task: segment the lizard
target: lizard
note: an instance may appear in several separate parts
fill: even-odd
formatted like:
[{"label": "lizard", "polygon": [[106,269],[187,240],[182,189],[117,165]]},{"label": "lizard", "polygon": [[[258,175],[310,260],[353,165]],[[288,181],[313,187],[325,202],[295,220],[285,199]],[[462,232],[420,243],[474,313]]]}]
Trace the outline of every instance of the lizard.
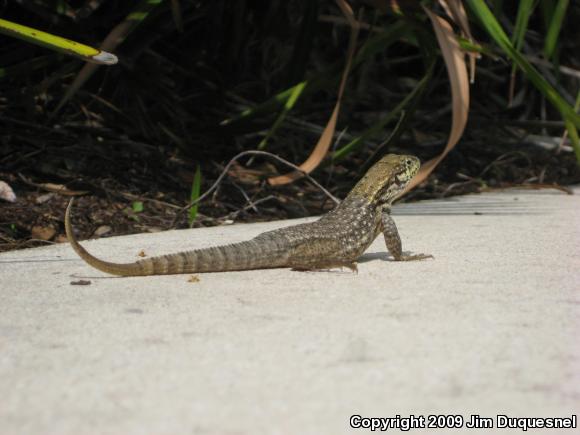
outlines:
[{"label": "lizard", "polygon": [[198,249],[143,259],[129,263],[113,263],[94,257],[79,244],[72,229],[71,218],[72,198],[65,212],[65,226],[67,237],[73,249],[86,263],[101,271],[118,276],[136,276],[230,271],[289,267],[295,270],[320,270],[343,266],[357,272],[356,261],[382,231],[388,250],[396,261],[420,260],[434,257],[426,254],[408,255],[403,253],[401,241],[396,225],[391,216],[391,205],[419,170],[420,162],[416,156],[388,154],[375,163],[338,206],[316,221],[291,226],[262,233],[250,240],[231,244]]}]

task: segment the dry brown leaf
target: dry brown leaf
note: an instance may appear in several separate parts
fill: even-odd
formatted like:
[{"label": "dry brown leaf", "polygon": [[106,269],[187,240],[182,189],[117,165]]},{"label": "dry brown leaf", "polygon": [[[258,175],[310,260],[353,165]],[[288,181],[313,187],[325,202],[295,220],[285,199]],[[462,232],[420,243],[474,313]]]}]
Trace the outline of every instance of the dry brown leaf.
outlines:
[{"label": "dry brown leaf", "polygon": [[188,282],[195,283],[200,282],[200,280],[199,276],[195,275],[191,275],[188,280]]},{"label": "dry brown leaf", "polygon": [[12,203],[16,201],[16,196],[13,190],[10,185],[3,181],[0,181],[0,199],[2,199],[8,202],[12,202]]},{"label": "dry brown leaf", "polygon": [[37,196],[35,199],[35,203],[37,204],[41,204],[45,203],[55,197],[55,193],[54,192],[50,192]]},{"label": "dry brown leaf", "polygon": [[469,83],[464,53],[460,48],[458,41],[449,23],[445,20],[424,7],[424,9],[431,21],[440,47],[445,61],[450,82],[452,98],[452,122],[450,134],[446,145],[443,151],[439,156],[424,163],[416,177],[411,182],[405,191],[400,196],[424,181],[437,165],[457,143],[461,137],[467,123],[470,97],[469,90]]},{"label": "dry brown leaf", "polygon": [[93,237],[101,237],[106,234],[111,232],[113,228],[107,225],[101,225],[95,230],[92,236]]},{"label": "dry brown leaf", "polygon": [[233,178],[238,182],[248,185],[258,185],[263,179],[265,174],[273,175],[277,172],[275,166],[267,162],[262,164],[255,168],[251,168],[245,167],[237,162],[234,162],[228,171],[228,176]]},{"label": "dry brown leaf", "polygon": [[64,234],[60,234],[53,240],[57,243],[63,243],[68,242],[67,236]]},{"label": "dry brown leaf", "polygon": [[33,182],[29,179],[23,175],[19,173],[20,179],[27,184],[47,191],[62,194],[68,196],[79,196],[84,195],[88,193],[88,191],[81,191],[69,190],[65,185],[52,183],[37,183]]},{"label": "dry brown leaf", "polygon": [[80,191],[70,190],[65,186],[61,184],[49,183],[36,183],[34,185],[45,190],[67,196],[77,196],[86,195],[89,191]]},{"label": "dry brown leaf", "polygon": [[31,237],[34,239],[38,239],[47,241],[53,238],[56,233],[55,229],[51,227],[39,226],[33,226],[31,232]]},{"label": "dry brown leaf", "polygon": [[[439,0],[439,2],[449,17],[451,17],[455,23],[459,26],[463,34],[463,36],[473,43],[474,39],[471,33],[468,18],[462,2],[459,0]],[[475,76],[475,60],[480,57],[479,53],[473,52],[467,52],[470,60],[470,82],[473,83]]]},{"label": "dry brown leaf", "polygon": [[[309,173],[313,171],[319,165],[326,155],[331,145],[335,130],[341,103],[342,96],[344,92],[347,80],[351,67],[360,28],[360,24],[355,17],[351,7],[345,0],[335,0],[351,26],[351,30],[347,55],[347,61],[344,69],[339,87],[337,101],[331,116],[319,140],[314,149],[306,161],[299,166],[302,171]],[[280,185],[287,184],[295,180],[304,176],[301,172],[295,171],[290,173],[268,179],[269,185]]]},{"label": "dry brown leaf", "polygon": [[459,0],[439,0],[440,5],[441,5],[449,17],[459,26],[466,37],[471,41],[473,40],[472,33],[471,35],[468,19],[465,10],[461,1]]}]

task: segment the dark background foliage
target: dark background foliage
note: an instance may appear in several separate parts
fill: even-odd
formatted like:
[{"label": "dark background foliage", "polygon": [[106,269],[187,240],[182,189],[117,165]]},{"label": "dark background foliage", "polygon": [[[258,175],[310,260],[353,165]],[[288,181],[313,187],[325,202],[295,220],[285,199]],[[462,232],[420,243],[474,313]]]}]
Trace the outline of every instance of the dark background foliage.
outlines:
[{"label": "dark background foliage", "polygon": [[[65,186],[69,195],[87,191],[77,203],[78,223],[84,236],[137,232],[187,225],[187,216],[176,211],[188,203],[196,164],[202,169],[202,191],[215,180],[226,162],[241,150],[255,149],[272,127],[282,105],[260,106],[303,79],[317,86],[299,99],[265,149],[299,164],[309,155],[333,110],[350,31],[334,2],[305,0],[279,1],[165,1],[138,16],[137,23],[114,51],[121,61],[114,67],[102,67],[57,111],[59,104],[82,67],[82,61],[0,34],[0,179],[10,184],[18,196],[17,203],[0,203],[0,229],[2,250],[35,245],[34,239],[62,241],[62,215],[68,194],[55,193],[54,185]],[[462,140],[421,188],[411,193],[410,198],[434,197],[516,185],[564,185],[580,181],[578,166],[569,147],[558,146],[565,127],[558,114],[520,72],[516,75],[513,100],[509,103],[511,63],[504,58],[476,22],[472,23],[474,35],[488,51],[477,63],[476,82],[471,86],[470,122]],[[336,149],[379,121],[415,88],[427,69],[426,46],[418,46],[406,35],[357,65],[349,77],[335,137]],[[288,170],[260,157],[248,165],[242,161],[212,199],[202,203],[196,225],[213,224],[227,219],[250,220],[302,216],[323,211],[331,205],[318,190],[303,181],[281,188],[268,187],[262,180],[269,174]],[[112,30],[135,12],[136,2],[108,0],[97,1],[8,1],[0,5],[0,17],[97,47]],[[412,107],[413,115],[389,151],[417,154],[422,160],[438,155],[446,141],[451,115],[448,76],[440,58],[428,85]],[[572,1],[560,33],[556,59],[535,64],[572,106],[578,93],[580,29],[572,23],[580,21],[580,5]],[[338,162],[328,161],[313,175],[338,196],[343,196],[359,177],[361,168],[396,125],[399,115],[383,131]],[[383,2],[353,2],[353,7],[364,22],[385,32],[402,19],[391,10],[375,7]],[[523,51],[530,59],[540,59],[547,24],[540,8],[531,17]],[[517,2],[504,2],[493,10],[508,31],[515,21]],[[422,11],[410,9],[405,24],[433,33]],[[378,33],[363,29],[359,38],[359,47]],[[238,118],[242,112],[255,109],[251,116]],[[262,198],[268,199],[255,207],[251,202]]]}]

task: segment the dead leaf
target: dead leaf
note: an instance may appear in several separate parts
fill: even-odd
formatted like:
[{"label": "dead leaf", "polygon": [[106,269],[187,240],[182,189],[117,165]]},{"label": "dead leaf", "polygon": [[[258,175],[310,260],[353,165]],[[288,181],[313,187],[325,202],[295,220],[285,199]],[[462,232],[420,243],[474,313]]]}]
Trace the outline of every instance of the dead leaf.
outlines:
[{"label": "dead leaf", "polygon": [[254,168],[249,168],[239,164],[238,162],[234,162],[228,171],[228,176],[233,178],[238,182],[248,185],[256,185],[264,178],[264,174],[276,174],[276,169],[272,164],[268,163],[258,166]]},{"label": "dead leaf", "polygon": [[[449,17],[458,25],[462,32],[464,37],[472,43],[475,42],[470,30],[469,21],[462,2],[459,0],[439,0],[439,2]],[[481,57],[479,53],[473,52],[467,52],[470,60],[470,82],[473,83],[475,76],[475,60]]]},{"label": "dead leaf", "polygon": [[[360,22],[355,18],[351,6],[344,0],[335,0],[348,21],[351,28],[349,43],[347,51],[347,59],[340,83],[336,104],[329,120],[319,140],[314,149],[306,161],[299,166],[302,171],[309,173],[313,171],[319,165],[326,155],[332,142],[340,109],[341,101],[346,85],[347,80],[351,67],[360,28]],[[268,179],[269,185],[281,185],[289,183],[304,176],[301,172],[295,171],[290,173]]]},{"label": "dead leaf", "polygon": [[47,226],[33,226],[31,232],[31,237],[34,239],[38,239],[47,241],[51,239],[56,234],[56,230],[54,228]]},{"label": "dead leaf", "polygon": [[141,250],[137,255],[137,256],[142,257],[147,257],[147,255],[144,250]]},{"label": "dead leaf", "polygon": [[200,282],[200,279],[198,275],[191,275],[188,280],[188,282],[195,283]]},{"label": "dead leaf", "polygon": [[72,281],[71,280],[70,285],[90,285],[91,283],[91,281],[89,280],[80,280],[76,281]]},{"label": "dead leaf", "polygon": [[0,181],[0,199],[2,199],[8,202],[14,203],[16,200],[16,196],[13,190],[10,185],[3,181]]},{"label": "dead leaf", "polygon": [[460,48],[459,44],[450,24],[445,20],[432,12],[428,8],[423,7],[430,19],[443,55],[446,66],[451,88],[452,102],[452,122],[450,134],[446,145],[443,151],[439,156],[432,159],[423,164],[419,172],[408,185],[404,192],[398,195],[399,197],[419,184],[426,179],[433,170],[446,155],[457,143],[461,137],[467,123],[470,97],[469,88],[469,82],[465,60],[465,54]]},{"label": "dead leaf", "polygon": [[42,204],[48,201],[55,196],[55,193],[54,192],[50,192],[50,193],[43,194],[36,197],[35,202],[37,204]]},{"label": "dead leaf", "polygon": [[65,186],[61,184],[49,183],[36,183],[35,186],[41,188],[50,192],[61,194],[67,196],[77,196],[86,195],[89,191],[80,191],[70,190]]},{"label": "dead leaf", "polygon": [[103,226],[99,226],[95,231],[94,230],[93,237],[100,237],[112,231],[112,229],[110,226],[106,225],[101,225]]},{"label": "dead leaf", "polygon": [[59,234],[55,239],[54,241],[57,243],[64,243],[68,241],[68,240],[65,234]]},{"label": "dead leaf", "polygon": [[80,191],[70,190],[65,186],[61,184],[49,183],[36,183],[32,181],[23,175],[19,173],[20,179],[27,184],[47,191],[57,193],[68,196],[77,196],[86,195],[89,191]]}]

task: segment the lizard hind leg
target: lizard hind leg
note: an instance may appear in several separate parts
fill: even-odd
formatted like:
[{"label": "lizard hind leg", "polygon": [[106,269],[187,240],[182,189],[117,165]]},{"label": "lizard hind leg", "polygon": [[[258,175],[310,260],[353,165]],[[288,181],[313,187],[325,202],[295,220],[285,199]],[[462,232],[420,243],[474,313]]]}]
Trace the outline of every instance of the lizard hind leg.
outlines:
[{"label": "lizard hind leg", "polygon": [[326,237],[319,237],[304,243],[301,243],[294,247],[286,265],[294,270],[301,271],[327,271],[330,269],[346,267],[354,272],[358,272],[357,266],[355,260],[352,256],[345,253],[339,241],[335,239]]}]

